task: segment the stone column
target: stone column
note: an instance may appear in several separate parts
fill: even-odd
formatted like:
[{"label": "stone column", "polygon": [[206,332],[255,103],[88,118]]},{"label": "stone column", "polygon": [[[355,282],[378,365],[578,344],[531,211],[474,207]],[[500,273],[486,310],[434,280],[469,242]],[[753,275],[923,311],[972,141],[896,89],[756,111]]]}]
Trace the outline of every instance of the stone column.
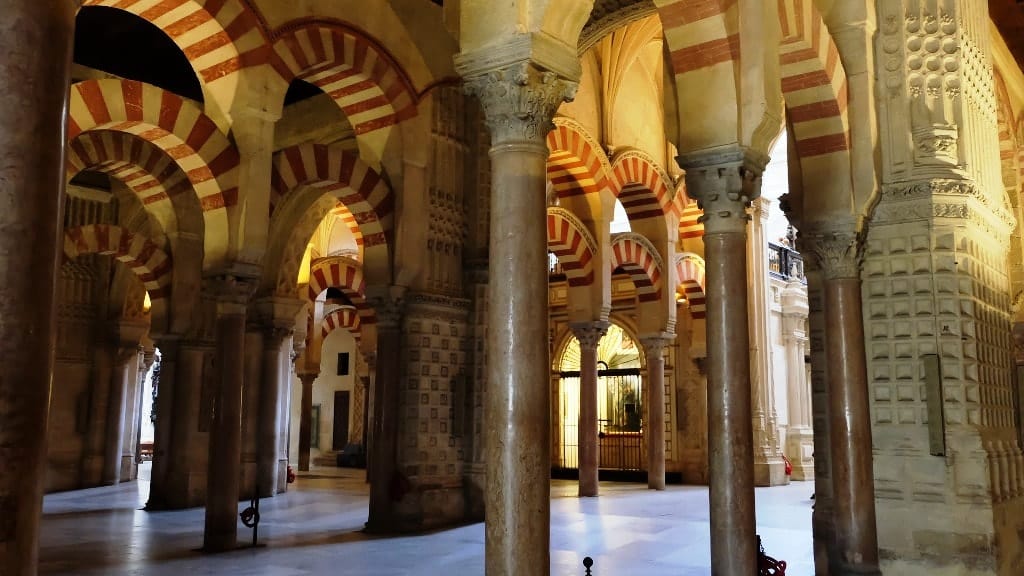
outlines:
[{"label": "stone column", "polygon": [[175,399],[175,387],[178,353],[178,339],[164,336],[156,343],[161,355],[159,365],[159,378],[155,372],[153,383],[156,389],[155,406],[156,417],[154,425],[154,445],[149,498],[146,505],[146,510],[161,510],[167,508],[167,492],[169,487],[170,451],[169,446],[173,432],[173,411]]},{"label": "stone column", "polygon": [[787,365],[789,407],[788,411],[789,425],[786,437],[786,449],[793,466],[792,479],[797,480],[810,480],[814,479],[813,458],[813,432],[811,426],[811,391],[808,379],[805,358],[807,351],[807,319],[808,309],[806,292],[801,284],[795,282],[787,285],[782,294],[782,316],[781,325]]},{"label": "stone column", "polygon": [[196,456],[208,450],[208,443],[201,443],[199,434],[204,428],[201,424],[200,405],[202,401],[203,382],[207,378],[204,368],[205,358],[212,350],[212,346],[194,341],[179,343],[174,382],[165,379],[165,386],[174,386],[174,400],[169,410],[172,419],[170,440],[167,444],[168,458],[167,487],[165,502],[167,508],[178,509],[203,505],[206,479]]},{"label": "stone column", "polygon": [[665,349],[674,341],[674,335],[661,333],[660,334],[640,336],[640,340],[645,352],[647,367],[648,392],[647,399],[648,419],[645,432],[647,438],[648,460],[648,485],[650,489],[665,490],[665,460],[666,456],[665,443]]},{"label": "stone column", "polygon": [[124,440],[128,393],[128,388],[134,386],[137,380],[137,361],[139,352],[137,344],[133,346],[122,346],[117,350],[113,375],[109,384],[110,392],[108,397],[106,421],[106,431],[104,447],[104,464],[101,480],[102,485],[116,485],[121,481],[123,444]]},{"label": "stone column", "polygon": [[524,61],[495,71],[464,73],[468,90],[480,99],[492,137],[489,278],[498,280],[488,284],[487,387],[485,400],[486,492],[486,573],[491,576],[523,574],[548,575],[550,568],[550,444],[548,319],[547,298],[547,255],[545,201],[547,148],[544,139],[553,126],[551,120],[559,104],[575,95],[576,84]]},{"label": "stone column", "polygon": [[4,270],[0,287],[0,452],[4,455],[0,475],[0,563],[6,576],[36,575],[39,529],[46,454],[47,415],[54,360],[54,307],[59,261],[64,175],[65,113],[67,102],[76,2],[5,1],[0,29],[0,48],[5,68],[0,95],[0,194],[4,210],[0,210],[0,269]]},{"label": "stone column", "polygon": [[366,529],[371,532],[386,532],[396,529],[395,506],[400,496],[393,491],[399,471],[397,464],[398,456],[398,430],[400,418],[400,392],[402,369],[402,326],[404,303],[399,294],[369,298],[378,317],[377,331],[376,377],[374,383],[374,390],[371,443],[368,447],[369,460],[367,473],[370,483],[369,514]]},{"label": "stone column", "polygon": [[823,273],[824,311],[828,334],[826,345],[826,356],[829,367],[830,409],[829,427],[832,468],[834,541],[836,557],[833,561],[833,576],[879,574],[872,452],[872,440],[860,282],[861,240],[854,231],[808,232],[808,244]]},{"label": "stone column", "polygon": [[225,275],[212,279],[212,287],[217,298],[216,355],[219,377],[213,396],[212,420],[210,424],[206,511],[203,550],[207,552],[229,551],[237,546],[238,507],[241,463],[241,410],[244,373],[244,349],[247,303],[254,287],[252,280],[232,275]]},{"label": "stone column", "polygon": [[577,431],[578,439],[579,497],[597,496],[599,491],[599,470],[598,382],[597,349],[601,339],[606,333],[610,323],[602,320],[594,322],[574,322],[569,325],[580,344],[580,392],[579,419]]},{"label": "stone column", "polygon": [[265,329],[263,352],[263,376],[260,389],[257,450],[258,454],[257,488],[259,497],[270,497],[283,490],[278,485],[280,464],[279,459],[282,410],[281,405],[284,372],[281,367],[286,363],[286,354],[290,355],[291,350],[284,348],[293,331],[287,327],[272,326]]},{"label": "stone column", "polygon": [[298,467],[299,471],[309,471],[310,467],[311,437],[312,429],[311,414],[312,410],[313,384],[318,376],[317,372],[304,372],[298,374],[302,386],[300,406],[299,444]]},{"label": "stone column", "polygon": [[686,170],[687,192],[697,199],[703,212],[706,271],[706,303],[711,547],[711,566],[713,574],[742,575],[757,573],[756,547],[749,338],[747,307],[748,283],[746,260],[746,206],[760,193],[760,178],[766,159],[747,149],[733,148],[729,150],[698,153],[679,157],[679,165]]}]

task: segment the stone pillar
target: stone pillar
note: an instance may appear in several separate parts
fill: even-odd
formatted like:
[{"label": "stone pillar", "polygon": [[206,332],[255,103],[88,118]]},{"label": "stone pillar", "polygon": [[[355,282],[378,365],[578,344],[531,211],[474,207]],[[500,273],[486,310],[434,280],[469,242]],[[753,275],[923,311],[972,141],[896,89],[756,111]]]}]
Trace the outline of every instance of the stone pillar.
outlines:
[{"label": "stone pillar", "polygon": [[101,485],[117,485],[121,480],[123,445],[125,433],[125,415],[127,411],[128,389],[137,383],[137,361],[139,352],[138,345],[118,347],[112,379],[109,384],[110,388],[107,405],[104,462]]},{"label": "stone pillar", "polygon": [[258,452],[257,463],[258,467],[256,484],[259,497],[270,497],[283,490],[278,484],[279,478],[282,406],[282,388],[287,388],[282,381],[285,375],[282,366],[286,364],[287,353],[290,357],[290,349],[284,348],[293,331],[287,327],[267,327],[264,333],[263,360],[263,376],[260,389],[257,448]]},{"label": "stone pillar", "polygon": [[[550,413],[548,329],[547,284],[547,252],[545,202],[547,148],[544,139],[553,126],[551,120],[559,104],[575,95],[576,84],[524,61],[498,70],[463,72],[468,90],[480,99],[492,137],[489,278],[502,280],[488,284],[487,382],[484,430],[486,453],[486,573],[492,576],[521,574],[548,575],[550,568]],[[468,69],[471,58],[464,56],[459,64]]]},{"label": "stone pillar", "polygon": [[169,488],[170,448],[173,426],[173,414],[178,353],[178,339],[164,336],[157,343],[157,347],[160,351],[159,378],[155,378],[153,383],[156,389],[155,406],[156,417],[154,425],[154,445],[149,498],[146,505],[146,510],[161,510],[167,508],[167,492]]},{"label": "stone pillar", "polygon": [[311,438],[312,430],[311,416],[312,410],[313,384],[319,374],[315,372],[303,372],[298,374],[302,386],[300,406],[299,444],[298,467],[299,471],[309,471],[310,467]]},{"label": "stone pillar", "polygon": [[828,327],[826,356],[829,367],[830,409],[829,423],[832,472],[835,555],[832,564],[833,576],[879,574],[872,453],[872,441],[860,283],[861,240],[853,230],[832,232],[812,232],[807,235],[812,254],[817,258],[823,277],[825,323]]},{"label": "stone pillar", "polygon": [[746,261],[746,206],[760,191],[760,178],[766,159],[749,150],[733,147],[729,150],[699,153],[679,157],[679,165],[686,170],[687,193],[697,198],[703,213],[706,272],[706,303],[711,544],[711,567],[714,574],[743,575],[756,573],[756,547],[749,342],[747,299],[748,293]]},{"label": "stone pillar", "polygon": [[769,216],[771,200],[758,198],[752,201],[750,234],[747,256],[750,291],[748,305],[751,320],[750,333],[751,365],[754,444],[754,477],[756,486],[774,486],[788,483],[779,438],[775,400],[773,360],[769,333],[770,311],[768,287],[769,279],[767,270],[768,254],[768,244],[764,229]]},{"label": "stone pillar", "polygon": [[[815,485],[812,525],[816,576],[830,576],[830,560],[834,555],[834,526],[832,520],[832,471],[830,453],[829,409],[830,383],[826,354],[827,327],[824,310],[823,275],[813,257],[808,256],[804,258],[808,290],[808,322],[811,363],[811,399]],[[807,242],[801,237],[801,249],[805,255],[809,252],[802,246]]]},{"label": "stone pillar", "polygon": [[645,352],[647,367],[648,392],[647,399],[648,419],[646,429],[648,456],[648,485],[650,489],[665,490],[665,460],[666,456],[665,427],[665,349],[673,342],[674,334],[660,334],[641,336],[640,340]]},{"label": "stone pillar", "polygon": [[213,289],[217,297],[216,356],[219,376],[213,396],[212,420],[210,424],[205,524],[203,551],[218,552],[231,550],[237,546],[238,507],[241,463],[241,419],[242,397],[245,362],[244,349],[247,303],[254,287],[252,280],[232,275],[225,275],[212,279]]},{"label": "stone pillar", "polygon": [[212,350],[212,346],[192,341],[179,344],[175,380],[165,380],[165,386],[174,386],[174,400],[169,410],[172,421],[170,429],[172,439],[167,443],[168,459],[167,488],[165,502],[167,508],[178,509],[202,505],[205,500],[206,477],[196,453],[206,453],[209,442],[201,442],[200,430],[206,430],[200,421],[200,408],[203,383],[207,377],[204,373],[205,358]]},{"label": "stone pillar", "polygon": [[0,563],[6,576],[28,576],[36,574],[39,530],[46,455],[47,416],[54,360],[54,307],[60,246],[64,175],[65,113],[67,102],[76,3],[15,0],[5,2],[0,26],[0,49],[6,66],[0,91],[0,156],[3,160],[0,175],[3,208],[0,212],[0,269],[4,270],[0,287],[0,452],[4,455],[0,474]]},{"label": "stone pillar", "polygon": [[367,474],[370,482],[369,514],[366,529],[371,532],[388,532],[396,528],[395,505],[402,496],[394,489],[399,485],[398,452],[398,428],[400,418],[400,392],[402,368],[402,327],[404,302],[398,294],[369,298],[378,317],[377,333],[376,377],[374,383],[371,445],[367,449],[369,457]]},{"label": "stone pillar", "polygon": [[364,418],[366,461],[365,479],[367,483],[371,483],[371,475],[373,468],[372,463],[373,455],[370,449],[374,444],[373,426],[376,420],[375,413],[376,402],[375,398],[376,390],[377,372],[376,351],[366,353],[367,370],[368,372],[366,391],[366,411]]},{"label": "stone pillar", "polygon": [[103,342],[94,348],[90,376],[89,413],[88,426],[83,443],[83,456],[81,466],[81,487],[88,488],[99,486],[105,470],[104,465],[107,432],[106,428],[107,408],[111,389],[110,384],[113,379],[113,367],[116,351],[113,343]]},{"label": "stone pillar", "polygon": [[789,423],[786,438],[786,451],[793,466],[792,479],[797,480],[814,480],[813,457],[813,433],[811,425],[811,391],[807,376],[805,357],[807,353],[807,319],[808,309],[806,292],[798,281],[788,285],[782,292],[782,337],[786,355],[788,382],[787,390],[789,401],[788,415]]},{"label": "stone pillar", "polygon": [[610,322],[603,321],[570,323],[570,327],[580,344],[580,393],[579,420],[577,429],[578,439],[579,497],[597,496],[599,491],[599,469],[598,382],[597,349],[601,339],[606,333]]}]

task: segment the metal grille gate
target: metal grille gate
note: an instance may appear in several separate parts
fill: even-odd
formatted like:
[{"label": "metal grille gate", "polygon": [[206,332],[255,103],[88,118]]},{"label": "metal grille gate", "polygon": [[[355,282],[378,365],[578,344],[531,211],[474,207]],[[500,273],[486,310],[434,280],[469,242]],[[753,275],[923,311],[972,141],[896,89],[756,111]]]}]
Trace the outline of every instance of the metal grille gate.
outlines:
[{"label": "metal grille gate", "polygon": [[[599,469],[620,471],[646,471],[646,458],[643,434],[643,403],[640,369],[599,369],[598,381]],[[580,371],[560,373],[559,414],[560,418],[559,427],[561,450],[556,468],[564,470],[578,470],[578,435]]]}]

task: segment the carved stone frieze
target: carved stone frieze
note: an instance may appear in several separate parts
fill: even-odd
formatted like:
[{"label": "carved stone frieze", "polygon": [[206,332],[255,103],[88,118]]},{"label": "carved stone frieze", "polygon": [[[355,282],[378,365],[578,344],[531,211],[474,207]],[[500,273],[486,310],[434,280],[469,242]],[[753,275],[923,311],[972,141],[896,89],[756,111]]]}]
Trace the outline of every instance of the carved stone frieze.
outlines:
[{"label": "carved stone frieze", "polygon": [[432,318],[450,321],[463,322],[468,319],[472,302],[467,299],[438,294],[423,292],[414,292],[405,294],[405,304],[407,313],[423,318]]},{"label": "carved stone frieze", "polygon": [[805,231],[800,234],[801,251],[811,256],[826,279],[856,279],[860,277],[864,243],[861,235],[851,230],[822,230],[820,231]]},{"label": "carved stone frieze", "polygon": [[768,160],[767,156],[747,148],[731,146],[726,148],[678,156],[677,161],[686,172],[687,193],[696,200],[704,213],[698,220],[704,224],[706,234],[743,232],[749,217],[746,210],[752,201],[760,195],[761,177]]},{"label": "carved stone frieze", "polygon": [[569,326],[580,345],[581,349],[596,349],[600,341],[607,332],[610,323],[606,321],[585,321],[581,322],[571,322]]},{"label": "carved stone frieze", "polygon": [[470,76],[465,79],[465,90],[479,99],[485,112],[486,122],[492,137],[492,144],[517,143],[543,144],[548,133],[553,127],[552,119],[557,108],[564,102],[572,101],[579,83],[564,78],[553,72],[540,69],[529,62],[519,62],[506,67]]}]

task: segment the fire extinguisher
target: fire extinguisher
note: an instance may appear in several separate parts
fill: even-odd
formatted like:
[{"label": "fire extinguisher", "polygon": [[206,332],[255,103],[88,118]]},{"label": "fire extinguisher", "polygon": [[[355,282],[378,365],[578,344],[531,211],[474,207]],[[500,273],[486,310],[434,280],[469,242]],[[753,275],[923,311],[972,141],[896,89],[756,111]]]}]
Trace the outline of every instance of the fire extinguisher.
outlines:
[{"label": "fire extinguisher", "polygon": [[783,458],[785,465],[785,476],[792,476],[793,467],[789,459],[783,454]]}]

